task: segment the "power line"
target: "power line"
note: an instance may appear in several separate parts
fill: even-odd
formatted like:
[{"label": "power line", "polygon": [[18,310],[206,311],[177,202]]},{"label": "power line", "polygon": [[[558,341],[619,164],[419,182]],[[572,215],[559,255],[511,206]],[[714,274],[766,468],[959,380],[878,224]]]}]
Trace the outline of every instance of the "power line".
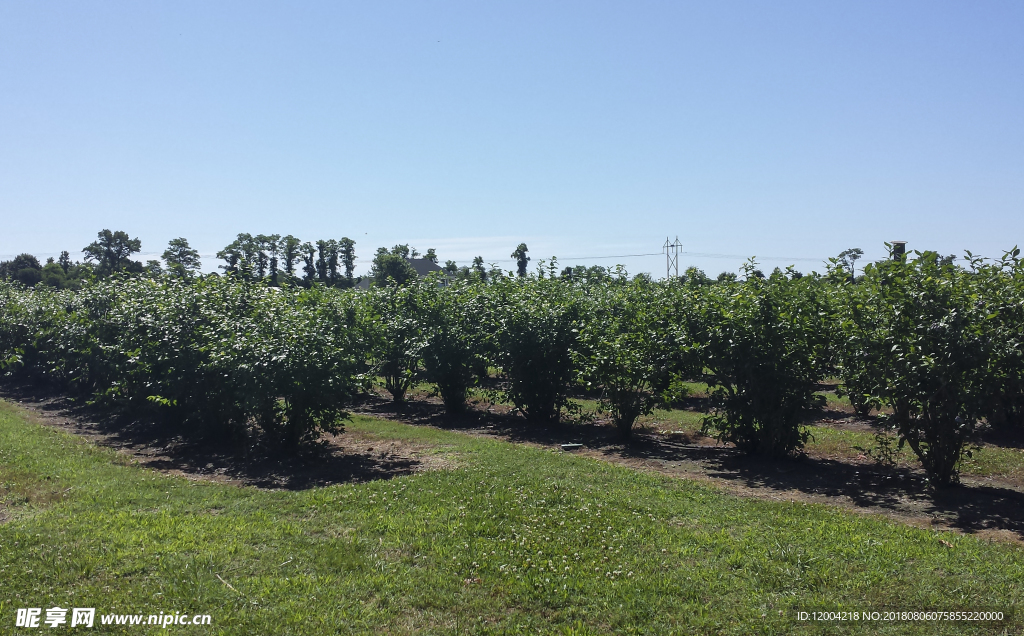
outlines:
[{"label": "power line", "polygon": [[[659,256],[663,253],[647,253],[643,254],[612,255],[596,256],[562,257],[555,256],[554,258],[559,261],[580,260],[606,259],[613,258],[625,258],[651,256]],[[516,259],[486,259],[486,263],[511,262],[516,262]],[[468,263],[473,261],[452,261],[458,263]]]},{"label": "power line", "polygon": [[[828,258],[813,258],[803,257],[781,256],[754,256],[755,260],[792,261],[801,261],[824,262]],[[741,259],[745,260],[752,257],[749,255],[724,254],[714,253],[690,252],[680,252],[686,255],[707,258],[718,258]]]},{"label": "power line", "polygon": [[[664,251],[657,253],[627,254],[621,255],[585,256],[571,257],[556,257],[558,261],[587,260],[657,256],[665,256]],[[746,260],[752,256],[749,255],[679,251],[680,255],[704,258],[717,258]],[[829,260],[825,258],[797,257],[789,256],[754,256],[755,260],[774,261],[794,261],[823,262]],[[487,263],[515,262],[515,259],[485,259]],[[473,261],[453,261],[457,263],[469,263]]]},{"label": "power line", "polygon": [[597,256],[575,257],[564,257],[566,258],[556,257],[560,260],[587,260],[596,259],[619,258],[641,257],[646,256],[660,256],[662,253],[649,253],[645,254],[614,255],[604,256]]}]

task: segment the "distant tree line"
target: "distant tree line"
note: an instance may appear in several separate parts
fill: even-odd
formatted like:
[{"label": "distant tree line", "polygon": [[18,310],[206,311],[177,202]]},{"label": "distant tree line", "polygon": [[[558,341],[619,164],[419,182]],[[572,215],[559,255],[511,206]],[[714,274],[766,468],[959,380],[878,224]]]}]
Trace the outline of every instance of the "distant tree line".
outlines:
[{"label": "distant tree line", "polygon": [[[60,289],[78,289],[85,283],[119,272],[138,274],[146,273],[148,267],[137,261],[130,260],[130,255],[140,251],[142,242],[137,238],[131,239],[126,232],[105,229],[97,234],[97,240],[83,248],[84,261],[72,261],[69,251],[62,251],[57,259],[50,257],[43,266],[32,254],[23,253],[11,260],[0,262],[0,279],[17,281],[30,287],[40,284]],[[155,265],[159,269],[159,261],[149,261],[150,269]]]},{"label": "distant tree line", "polygon": [[329,287],[350,288],[356,284],[354,273],[356,259],[355,241],[349,238],[305,241],[293,236],[240,233],[233,242],[217,253],[217,257],[225,262],[219,268],[248,280],[262,280],[274,286],[285,284],[311,287],[315,282]]},{"label": "distant tree line", "polygon": [[[16,281],[30,287],[40,284],[60,289],[79,289],[84,283],[99,280],[114,274],[126,274],[152,277],[165,276],[188,280],[201,275],[201,255],[182,237],[171,239],[160,260],[148,260],[145,264],[130,257],[141,251],[141,241],[125,232],[105,229],[97,233],[97,239],[82,249],[83,261],[72,261],[69,251],[62,251],[58,259],[50,258],[42,265],[34,255],[23,253],[8,261],[0,261],[0,280]],[[354,275],[356,260],[355,241],[349,238],[304,241],[291,235],[239,233],[233,241],[217,253],[221,271],[247,280],[264,282],[272,286],[295,286],[310,287],[315,284],[337,288],[353,288],[362,280]],[[368,277],[374,285],[405,284],[418,276],[410,261],[422,258],[438,266],[437,250],[429,248],[424,255],[408,244],[399,244],[389,248],[377,248]],[[617,275],[614,269],[600,266],[566,266],[558,273],[556,258],[538,262],[537,277],[572,280],[600,281]],[[498,280],[506,273],[494,263],[486,265],[482,256],[475,256],[471,265],[460,266],[450,259],[440,268],[450,280],[485,283]],[[723,272],[713,280],[697,267],[689,267],[679,279],[697,285],[734,282],[738,277],[734,272]],[[528,246],[521,242],[511,254],[516,263],[515,276],[525,279],[530,258]],[[858,248],[841,253],[838,263],[852,272],[854,263],[862,253]],[[756,268],[750,275],[763,278],[764,274]],[[955,257],[942,257],[942,263],[949,264]],[[790,272],[797,277],[803,276],[798,272]]]},{"label": "distant tree line", "polygon": [[[124,274],[154,277],[163,276],[182,279],[191,279],[201,274],[201,255],[182,237],[172,239],[162,254],[162,260],[149,260],[145,264],[130,257],[141,251],[141,241],[125,232],[105,229],[97,233],[97,239],[82,249],[83,261],[72,261],[69,251],[63,251],[58,259],[49,258],[44,265],[32,254],[23,253],[8,261],[0,261],[0,280],[17,281],[29,287],[41,284],[60,289],[80,289],[84,283],[100,280],[114,274]],[[275,286],[286,284],[310,287],[314,283],[343,288],[354,286],[355,242],[348,238],[304,242],[291,235],[286,236],[243,233],[216,255],[225,262],[219,268],[245,280],[259,280]]]},{"label": "distant tree line", "polygon": [[97,234],[97,239],[81,250],[83,261],[72,261],[69,251],[62,251],[57,259],[50,257],[42,265],[34,255],[23,253],[8,261],[0,261],[0,280],[17,281],[30,287],[40,284],[60,289],[78,289],[85,283],[103,278],[115,273],[124,272],[132,274],[158,274],[164,272],[160,262],[154,260],[145,265],[129,257],[141,250],[141,242],[138,238],[132,239],[126,232],[104,229]]}]

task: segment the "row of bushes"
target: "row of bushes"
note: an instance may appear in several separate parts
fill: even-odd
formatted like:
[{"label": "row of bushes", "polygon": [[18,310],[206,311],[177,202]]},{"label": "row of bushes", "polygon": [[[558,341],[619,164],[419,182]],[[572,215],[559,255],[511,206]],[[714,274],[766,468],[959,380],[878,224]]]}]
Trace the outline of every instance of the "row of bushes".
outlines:
[{"label": "row of bushes", "polygon": [[258,430],[274,441],[291,445],[341,424],[343,407],[357,390],[356,377],[361,368],[351,312],[338,311],[335,300],[317,289],[289,295],[261,285],[235,282],[227,278],[211,277],[191,285],[174,279],[112,278],[74,292],[37,288],[30,291],[6,285],[0,287],[0,343],[4,365],[9,373],[56,382],[97,402],[134,412],[147,412],[176,423],[236,435]]},{"label": "row of bushes", "polygon": [[820,382],[838,376],[858,409],[885,408],[902,441],[913,449],[936,484],[955,481],[957,465],[980,419],[1004,427],[1020,426],[1024,392],[1024,268],[1016,250],[994,263],[971,257],[967,268],[956,267],[930,253],[868,265],[855,284],[837,262],[826,276],[798,276],[779,271],[762,278],[750,263],[745,280],[709,285],[695,279],[658,282],[623,275],[596,279],[494,277],[489,283],[455,282],[442,288],[435,279],[359,290],[274,288],[228,276],[189,281],[119,278],[103,281],[76,292],[0,285],[0,359],[8,373],[44,378],[124,409],[152,412],[173,421],[245,435],[253,431],[291,446],[341,425],[342,409],[356,393],[378,377],[398,403],[415,381],[432,382],[449,412],[463,411],[470,388],[497,373],[503,397],[533,421],[558,421],[574,393],[585,388],[595,391],[625,437],[629,435],[637,418],[679,397],[683,380],[704,379],[711,386],[706,430],[750,452],[781,456],[799,449],[807,439],[800,422],[821,403]]}]

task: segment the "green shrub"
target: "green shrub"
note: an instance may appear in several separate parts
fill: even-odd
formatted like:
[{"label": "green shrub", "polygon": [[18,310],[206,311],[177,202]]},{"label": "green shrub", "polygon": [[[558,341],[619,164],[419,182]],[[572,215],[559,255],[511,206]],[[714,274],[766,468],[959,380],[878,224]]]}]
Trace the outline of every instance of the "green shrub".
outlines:
[{"label": "green shrub", "polygon": [[980,290],[978,296],[985,299],[986,309],[985,327],[991,347],[985,386],[988,390],[985,399],[984,416],[994,428],[1006,431],[1019,431],[1024,425],[1024,262],[1019,258],[1020,250],[1015,248],[993,263],[983,264],[977,259],[971,259]]},{"label": "green shrub", "polygon": [[914,260],[884,261],[866,266],[864,276],[857,285],[847,286],[847,314],[843,323],[847,353],[843,370],[857,377],[857,384],[871,402],[893,409],[888,418],[900,435],[900,444],[910,444],[934,484],[943,486],[957,481],[957,466],[984,410],[990,377],[989,368],[993,353],[988,321],[992,321],[977,275],[943,262],[934,252],[924,252]]},{"label": "green shrub", "polygon": [[371,361],[372,374],[383,378],[386,390],[391,394],[394,402],[398,404],[404,404],[406,394],[417,378],[424,341],[422,307],[419,284],[413,284],[404,286],[392,285],[374,286],[364,293],[360,304],[360,323],[367,342]]},{"label": "green shrub", "polygon": [[453,414],[464,411],[469,390],[476,382],[478,369],[486,365],[483,355],[483,340],[478,319],[479,311],[477,287],[461,281],[455,281],[447,288],[439,287],[433,279],[422,284],[422,304],[425,340],[422,350],[422,358],[425,379],[435,384],[448,413]]},{"label": "green shrub", "polygon": [[636,418],[650,413],[654,407],[666,401],[666,394],[675,379],[691,376],[695,372],[690,346],[681,317],[689,296],[672,287],[653,283],[642,277],[629,282],[623,281],[616,285],[594,286],[581,338],[583,355],[580,364],[589,387],[601,387],[601,405],[611,413],[615,424],[623,437],[630,438]]},{"label": "green shrub", "polygon": [[584,316],[584,301],[579,288],[557,279],[522,279],[506,277],[496,280],[488,287],[483,316],[489,330],[490,351],[508,383],[504,396],[529,419],[551,422],[559,420],[562,409],[569,405],[569,393],[579,380],[579,335]]},{"label": "green shrub", "polygon": [[691,337],[700,349],[700,358],[709,371],[710,400],[715,411],[705,418],[704,430],[748,452],[776,456],[785,455],[802,448],[809,435],[800,425],[807,411],[823,404],[823,398],[814,393],[829,364],[829,317],[820,287],[812,276],[793,279],[779,272],[765,278],[757,276],[753,263],[747,263],[746,282],[703,287],[689,315]]}]

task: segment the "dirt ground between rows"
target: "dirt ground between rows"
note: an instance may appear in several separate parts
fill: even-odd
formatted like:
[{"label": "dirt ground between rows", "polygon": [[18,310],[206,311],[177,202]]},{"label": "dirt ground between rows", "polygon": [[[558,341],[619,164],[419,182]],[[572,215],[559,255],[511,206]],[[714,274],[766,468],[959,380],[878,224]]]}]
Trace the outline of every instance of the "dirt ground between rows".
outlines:
[{"label": "dirt ground between rows", "polygon": [[152,423],[118,420],[88,408],[77,406],[65,396],[32,387],[0,386],[0,398],[21,407],[38,423],[72,433],[98,445],[114,449],[141,465],[154,470],[191,479],[270,489],[303,489],[342,483],[370,481],[454,467],[450,454],[429,445],[400,440],[385,439],[356,431],[347,431],[337,435],[324,435],[316,446],[304,448],[297,456],[273,458],[263,453],[253,453],[249,458],[239,453],[237,444],[190,439]]},{"label": "dirt ground between rows", "polygon": [[[576,453],[636,469],[709,483],[735,495],[770,500],[828,504],[860,513],[882,515],[913,526],[958,531],[997,541],[1024,544],[1024,488],[1009,482],[965,478],[959,487],[937,490],[929,486],[921,470],[906,467],[885,469],[868,460],[808,455],[797,459],[773,460],[753,458],[698,434],[666,434],[640,429],[629,444],[623,444],[607,421],[543,426],[527,422],[505,406],[476,401],[462,417],[448,417],[437,399],[418,395],[401,409],[381,396],[370,395],[354,407],[355,413],[558,450],[566,443],[583,444]],[[76,405],[62,395],[32,386],[0,386],[0,397],[23,408],[39,423],[64,430],[123,453],[147,468],[195,479],[272,489],[297,489],[389,478],[455,466],[451,454],[429,445],[382,438],[350,429],[339,435],[325,435],[319,444],[292,458],[241,457],[234,446],[189,440],[152,424],[120,421]],[[870,430],[870,425],[845,413],[834,411],[816,423],[857,430]]]},{"label": "dirt ground between rows", "polygon": [[[936,490],[929,485],[922,470],[908,467],[883,468],[867,457],[853,458],[810,454],[794,459],[764,459],[750,456],[716,440],[693,433],[665,433],[650,429],[638,429],[629,443],[623,443],[608,420],[546,426],[528,422],[510,412],[509,407],[481,402],[472,404],[469,412],[457,418],[446,417],[439,399],[419,395],[401,410],[382,396],[366,400],[354,411],[417,425],[428,425],[545,448],[560,449],[563,443],[583,444],[575,453],[633,468],[711,484],[736,495],[769,500],[826,504],[865,514],[878,514],[912,526],[958,531],[997,541],[1024,544],[1024,487],[1008,480],[963,478],[961,486]],[[873,431],[869,421],[842,411],[831,411],[814,421],[815,425],[868,432]]]}]

